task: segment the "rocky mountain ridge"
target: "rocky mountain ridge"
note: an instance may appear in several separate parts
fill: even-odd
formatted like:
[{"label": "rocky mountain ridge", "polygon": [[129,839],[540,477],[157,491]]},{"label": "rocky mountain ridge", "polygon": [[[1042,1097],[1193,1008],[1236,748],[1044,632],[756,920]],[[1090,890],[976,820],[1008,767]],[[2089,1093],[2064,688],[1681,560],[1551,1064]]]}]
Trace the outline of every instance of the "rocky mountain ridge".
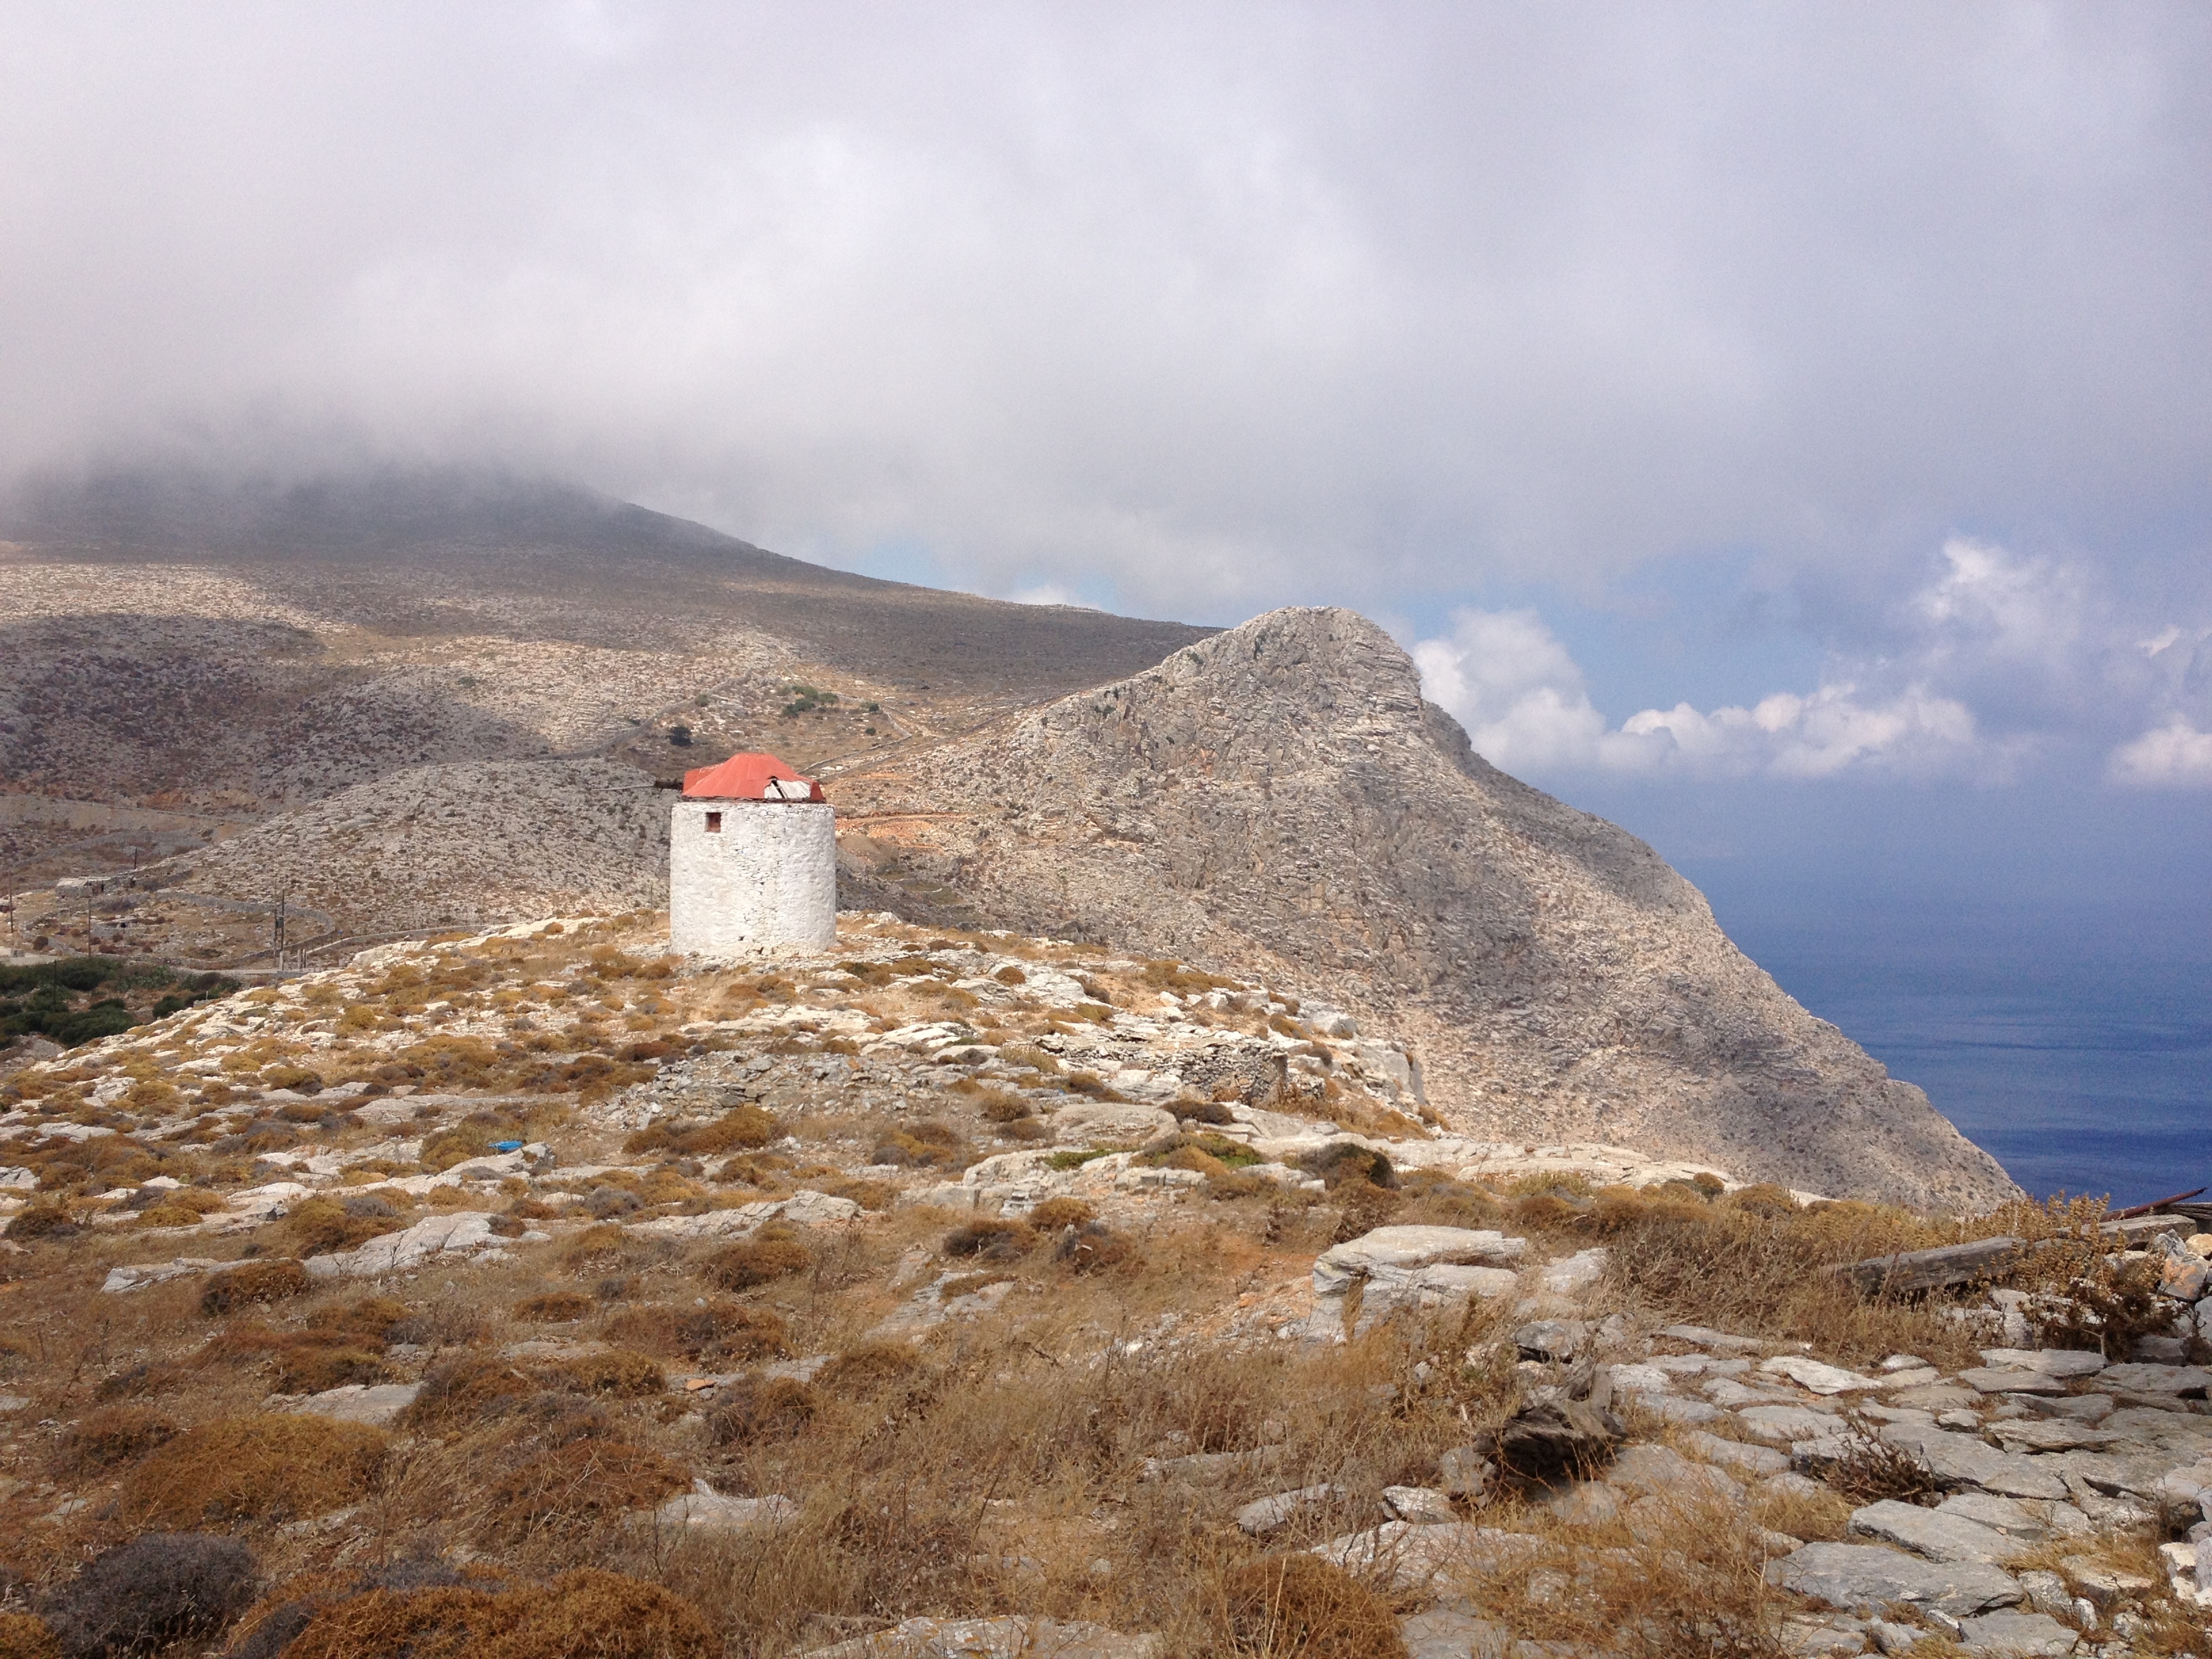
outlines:
[{"label": "rocky mountain ridge", "polygon": [[1808,1015],[1725,939],[1697,891],[1634,836],[1507,777],[1479,757],[1448,714],[1423,701],[1414,665],[1380,629],[1348,611],[1279,611],[1182,649],[1158,667],[953,739],[836,774],[847,860],[860,879],[922,878],[1005,926],[1122,941],[1123,947],[1328,980],[1413,1043],[1446,1116],[1492,1135],[1624,1142],[1668,1156],[1704,1158],[1784,1184],[1942,1208],[1981,1209],[2017,1193],[2000,1167],[1833,1027]]}]

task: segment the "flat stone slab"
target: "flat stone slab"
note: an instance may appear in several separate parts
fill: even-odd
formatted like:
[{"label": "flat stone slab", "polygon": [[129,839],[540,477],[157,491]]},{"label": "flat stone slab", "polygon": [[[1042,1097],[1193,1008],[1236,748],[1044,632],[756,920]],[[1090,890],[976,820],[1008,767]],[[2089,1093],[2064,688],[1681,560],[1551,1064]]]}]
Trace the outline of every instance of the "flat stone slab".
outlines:
[{"label": "flat stone slab", "polygon": [[1725,1353],[1757,1353],[1767,1346],[1762,1340],[1723,1333],[1699,1326],[1685,1324],[1663,1328],[1657,1335],[1689,1345]]},{"label": "flat stone slab", "polygon": [[216,1259],[179,1257],[163,1262],[112,1267],[100,1288],[103,1293],[121,1294],[177,1278],[236,1264]]},{"label": "flat stone slab", "polygon": [[2041,1613],[1997,1613],[1962,1620],[1963,1645],[1970,1651],[2007,1656],[2010,1659],[2060,1659],[2074,1652],[2081,1638],[2076,1632]]},{"label": "flat stone slab", "polygon": [[1434,1591],[1455,1569],[1485,1574],[1500,1572],[1542,1553],[1547,1547],[1540,1538],[1461,1522],[1442,1525],[1419,1525],[1392,1521],[1375,1528],[1348,1534],[1314,1547],[1310,1553],[1357,1576],[1389,1584],[1393,1589],[1407,1592]]},{"label": "flat stone slab", "polygon": [[2095,1375],[2106,1369],[2107,1362],[2100,1352],[2080,1350],[1995,1348],[1978,1351],[1986,1367],[2034,1370],[2059,1378],[2073,1378]]},{"label": "flat stone slab", "polygon": [[1937,1514],[1957,1515],[2017,1539],[2039,1539],[2046,1536],[2050,1528],[2039,1516],[2017,1500],[1984,1492],[1964,1492],[1948,1497],[1935,1507]]},{"label": "flat stone slab", "polygon": [[1433,1226],[1385,1226],[1328,1249],[1316,1259],[1313,1270],[1313,1289],[1317,1297],[1338,1297],[1346,1294],[1353,1284],[1373,1274],[1379,1267],[1416,1268],[1438,1265],[1513,1267],[1527,1251],[1527,1240],[1490,1231]]},{"label": "flat stone slab", "polygon": [[836,1225],[852,1223],[863,1213],[863,1206],[854,1200],[804,1189],[783,1200],[763,1201],[692,1216],[668,1216],[634,1224],[628,1231],[645,1236],[691,1238],[746,1235],[772,1219],[802,1225]]},{"label": "flat stone slab", "polygon": [[1682,1437],[1681,1443],[1691,1452],[1710,1462],[1719,1463],[1754,1476],[1778,1474],[1788,1469],[1789,1461],[1785,1455],[1766,1447],[1729,1440],[1707,1432],[1694,1431]]},{"label": "flat stone slab", "polygon": [[800,1659],[1158,1659],[1165,1650],[1161,1637],[1152,1634],[1123,1634],[1097,1625],[1016,1615],[989,1619],[957,1620],[921,1618],[909,1620],[889,1630],[807,1651]]},{"label": "flat stone slab", "polygon": [[1984,1395],[2010,1393],[2051,1395],[2063,1395],[2066,1390],[2063,1380],[2041,1371],[2013,1368],[1977,1367],[1959,1372],[1958,1380]]},{"label": "flat stone slab", "polygon": [[1062,1108],[1046,1120],[1056,1144],[1090,1146],[1103,1142],[1139,1142],[1175,1131],[1178,1124],[1172,1111],[1136,1103],[1103,1103]]},{"label": "flat stone slab", "polygon": [[2008,1451],[2045,1453],[2085,1449],[2098,1449],[2125,1441],[2123,1435],[2094,1427],[2090,1423],[2061,1418],[1996,1420],[1988,1425],[1987,1432]]},{"label": "flat stone slab", "polygon": [[1738,1420],[1746,1431],[1762,1440],[1783,1445],[1808,1439],[1824,1439],[1834,1436],[1841,1426],[1835,1416],[1802,1407],[1778,1405],[1756,1405],[1745,1407],[1737,1413]]},{"label": "flat stone slab", "polygon": [[1982,1562],[1937,1563],[1875,1545],[1814,1542],[1768,1565],[1768,1579],[1782,1587],[1847,1612],[1869,1617],[1893,1606],[1931,1609],[1960,1619],[2015,1606],[2024,1598],[2019,1584],[1996,1566]]},{"label": "flat stone slab", "polygon": [[368,1385],[346,1385],[308,1395],[290,1397],[280,1409],[291,1413],[319,1415],[342,1421],[385,1427],[398,1419],[413,1402],[421,1391],[421,1383],[386,1383]]},{"label": "flat stone slab", "polygon": [[1271,1495],[1244,1505],[1237,1511],[1235,1518],[1239,1529],[1251,1536],[1266,1538],[1285,1528],[1304,1510],[1340,1499],[1346,1495],[1343,1488],[1331,1483]]},{"label": "flat stone slab", "polygon": [[371,1239],[355,1250],[308,1258],[302,1263],[310,1274],[319,1277],[371,1277],[412,1270],[441,1255],[497,1249],[506,1242],[491,1231],[492,1216],[478,1212],[459,1211],[430,1217],[401,1231]]},{"label": "flat stone slab", "polygon": [[2002,1496],[2064,1501],[2069,1494],[2058,1474],[2029,1456],[1998,1451],[1974,1436],[1910,1424],[1891,1424],[1881,1429],[1881,1438],[1917,1453],[1940,1480],[1949,1484],[1972,1486]]},{"label": "flat stone slab", "polygon": [[2175,1395],[2204,1393],[2212,1384],[2212,1371],[2192,1366],[2157,1364],[2132,1363],[2107,1366],[2099,1376],[2100,1387],[2136,1394]]},{"label": "flat stone slab", "polygon": [[1458,1609],[1439,1607],[1401,1619],[1398,1628],[1410,1659],[1501,1659],[1512,1650],[1514,1639],[1510,1630]]},{"label": "flat stone slab", "polygon": [[2001,1562],[2016,1558],[2033,1545],[1958,1513],[1926,1509],[1893,1500],[1882,1500],[1853,1512],[1848,1528],[1852,1534],[1890,1543],[1937,1562]]},{"label": "flat stone slab", "polygon": [[670,1498],[644,1517],[637,1517],[637,1524],[648,1524],[654,1529],[680,1536],[734,1535],[785,1524],[797,1518],[801,1507],[789,1498],[779,1495],[743,1498],[695,1491]]},{"label": "flat stone slab", "polygon": [[1881,1389],[1891,1385],[1884,1380],[1869,1376],[1802,1356],[1782,1355],[1762,1361],[1757,1369],[1763,1373],[1784,1376],[1809,1391],[1824,1395]]},{"label": "flat stone slab", "polygon": [[[1634,1392],[1626,1396],[1635,1407],[1674,1422],[1690,1425],[1706,1425],[1722,1420],[1727,1414],[1721,1407],[1699,1401],[1675,1395]],[[1616,1394],[1615,1404],[1621,1403],[1622,1396]]]},{"label": "flat stone slab", "polygon": [[1622,1447],[1605,1472],[1608,1483],[1621,1491],[1639,1495],[1657,1495],[1678,1498],[1700,1498],[1735,1502],[1743,1496],[1741,1484],[1719,1469],[1693,1462],[1666,1447],[1638,1444]]}]

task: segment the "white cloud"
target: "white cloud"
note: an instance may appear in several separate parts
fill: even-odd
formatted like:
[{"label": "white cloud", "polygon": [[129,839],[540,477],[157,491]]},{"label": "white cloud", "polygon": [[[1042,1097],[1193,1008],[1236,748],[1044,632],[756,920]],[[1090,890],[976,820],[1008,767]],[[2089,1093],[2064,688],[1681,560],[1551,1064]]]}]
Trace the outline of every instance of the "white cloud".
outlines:
[{"label": "white cloud", "polygon": [[2149,731],[2116,750],[2111,757],[2107,775],[2120,783],[2148,787],[2212,787],[2212,732],[2201,732],[2178,714],[2165,726]]},{"label": "white cloud", "polygon": [[1062,585],[1048,583],[1018,591],[1007,596],[1012,603],[1042,606],[1064,606],[1088,609],[1097,609],[1082,599],[1073,589]]},{"label": "white cloud", "polygon": [[1420,641],[1413,650],[1429,696],[1463,720],[1479,751],[1508,770],[1816,779],[1856,775],[2001,780],[2018,775],[2051,751],[2087,741],[2100,751],[2124,732],[2142,733],[2111,753],[2106,776],[2128,784],[2194,787],[2212,777],[2212,631],[2119,615],[2081,567],[2047,558],[2022,557],[1987,542],[1952,538],[1928,582],[1886,611],[1881,650],[1833,651],[1818,686],[1808,691],[1777,691],[1748,706],[1646,708],[1613,727],[1589,699],[1581,668],[1534,611],[1455,611],[1449,636]]}]

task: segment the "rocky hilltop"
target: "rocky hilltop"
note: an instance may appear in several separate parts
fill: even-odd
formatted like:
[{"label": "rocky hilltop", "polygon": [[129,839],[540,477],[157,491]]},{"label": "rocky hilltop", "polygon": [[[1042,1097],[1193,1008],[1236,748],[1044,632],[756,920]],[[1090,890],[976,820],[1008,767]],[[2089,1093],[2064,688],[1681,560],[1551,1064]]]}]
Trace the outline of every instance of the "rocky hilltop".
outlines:
[{"label": "rocky hilltop", "polygon": [[[658,908],[665,884],[665,813],[652,782],[742,749],[766,749],[830,779],[842,816],[846,903],[936,925],[1006,926],[1334,986],[1352,1013],[1418,1054],[1436,1110],[1468,1133],[1627,1143],[1818,1190],[1972,1211],[2014,1193],[1997,1166],[1834,1029],[1807,1015],[1723,937],[1701,897],[1640,842],[1498,773],[1420,693],[1414,666],[1375,626],[1344,611],[1283,611],[1228,633],[939,592],[822,569],[664,516],[560,488],[432,477],[253,491],[114,480],[17,504],[0,559],[0,863],[25,933],[59,951],[121,949],[197,969],[264,963],[278,900],[307,912],[288,937],[331,959],[378,938],[554,912]],[[148,864],[143,884],[88,906],[57,901],[56,879]]]},{"label": "rocky hilltop", "polygon": [[1110,939],[1127,948],[1335,982],[1364,1013],[1410,1039],[1425,1068],[1428,1097],[1448,1118],[1492,1135],[1620,1142],[1713,1162],[1793,1187],[1974,1210],[2017,1194],[1999,1165],[1832,1026],[1808,1014],[1726,939],[1697,890],[1634,836],[1514,780],[1480,759],[1451,717],[1422,699],[1415,665],[1377,626],[1342,609],[1280,610],[1180,650],[1156,668],[838,779],[847,859],[861,882],[923,884],[1016,929]]},{"label": "rocky hilltop", "polygon": [[2106,1221],[2091,1204],[1942,1220],[1807,1196],[1611,1146],[1484,1143],[1425,1128],[1408,1056],[1325,1000],[1330,988],[1000,932],[921,929],[876,913],[841,917],[835,948],[729,968],[672,959],[657,916],[574,917],[369,948],[337,968],[206,1000],[0,1077],[0,1653],[307,1659],[435,1654],[653,1659],[1838,1659],[1872,1653],[2005,1659],[2200,1659],[2212,1593],[2211,1209]]}]

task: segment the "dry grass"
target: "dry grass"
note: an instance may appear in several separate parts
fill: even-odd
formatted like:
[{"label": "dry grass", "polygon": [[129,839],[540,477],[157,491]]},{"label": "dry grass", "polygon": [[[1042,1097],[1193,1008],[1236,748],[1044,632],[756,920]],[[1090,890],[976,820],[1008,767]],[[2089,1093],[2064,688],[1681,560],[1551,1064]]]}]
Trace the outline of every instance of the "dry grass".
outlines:
[{"label": "dry grass", "polygon": [[1223,1577],[1223,1638],[1228,1652],[1256,1659],[1405,1659],[1407,1650],[1389,1604],[1350,1575],[1309,1553],[1271,1556],[1231,1570]]},{"label": "dry grass", "polygon": [[356,1501],[370,1491],[383,1464],[389,1439],[379,1430],[309,1415],[253,1415],[215,1421],[185,1431],[155,1449],[129,1472],[120,1496],[120,1508],[137,1526],[185,1528],[314,1516]]},{"label": "dry grass", "polygon": [[659,1587],[588,1567],[563,1574],[547,1584],[496,1589],[458,1586],[406,1591],[375,1590],[319,1611],[284,1653],[293,1659],[718,1659],[722,1645],[699,1611]]}]

